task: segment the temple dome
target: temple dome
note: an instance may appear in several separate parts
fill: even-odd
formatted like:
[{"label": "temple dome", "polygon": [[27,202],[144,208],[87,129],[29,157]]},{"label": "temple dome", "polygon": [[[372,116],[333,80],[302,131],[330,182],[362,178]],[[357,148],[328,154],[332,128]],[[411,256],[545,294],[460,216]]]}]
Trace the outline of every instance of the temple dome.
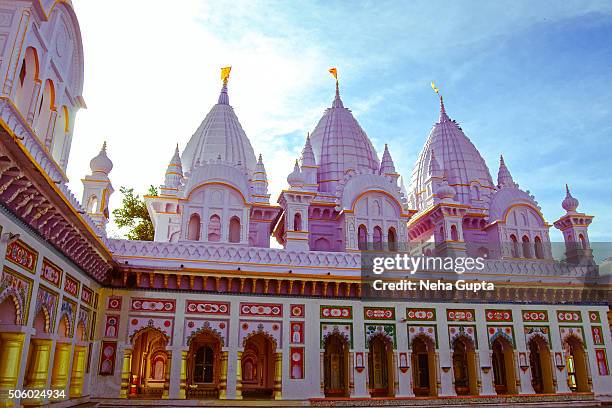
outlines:
[{"label": "temple dome", "polygon": [[[457,123],[449,118],[445,111],[444,105],[441,98],[441,110],[440,119],[433,127],[414,167],[411,183],[411,192],[415,197],[417,210],[424,210],[423,200],[417,196],[426,191],[426,182],[430,178],[429,169],[432,154],[435,150],[435,157],[442,171],[447,175],[449,185],[455,189],[456,193],[455,200],[460,203],[478,207],[486,207],[485,196],[489,196],[494,187],[491,175],[485,162],[476,148]],[[474,194],[473,187],[477,187],[478,193]]]},{"label": "temple dome", "polygon": [[350,110],[344,107],[340,97],[338,88],[336,88],[336,96],[331,108],[327,109],[310,136],[310,141],[315,154],[316,162],[319,166],[317,176],[321,192],[335,192],[338,181],[343,179],[345,173],[351,170],[364,170],[368,169],[378,171],[380,166],[376,152],[367,135],[352,114]]},{"label": "temple dome", "polygon": [[250,142],[229,102],[226,85],[224,84],[217,104],[213,106],[187,144],[181,158],[185,171],[192,171],[196,163],[203,163],[213,160],[217,160],[220,155],[222,162],[230,163],[234,165],[240,164],[245,166],[249,172],[254,172],[257,160]]},{"label": "temple dome", "polygon": [[110,173],[113,168],[113,163],[108,157],[106,151],[106,142],[104,142],[102,147],[98,155],[93,158],[90,162],[90,168],[93,173],[103,173],[107,175]]}]

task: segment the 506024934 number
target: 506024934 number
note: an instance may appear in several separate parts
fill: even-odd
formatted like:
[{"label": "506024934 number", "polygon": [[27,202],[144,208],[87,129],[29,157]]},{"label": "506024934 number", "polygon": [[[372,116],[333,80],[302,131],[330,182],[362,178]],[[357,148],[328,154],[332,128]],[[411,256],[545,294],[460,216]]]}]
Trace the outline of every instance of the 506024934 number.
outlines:
[{"label": "506024934 number", "polygon": [[62,389],[37,389],[23,390],[13,389],[8,391],[8,399],[37,399],[44,398],[63,399],[66,395],[66,391]]}]

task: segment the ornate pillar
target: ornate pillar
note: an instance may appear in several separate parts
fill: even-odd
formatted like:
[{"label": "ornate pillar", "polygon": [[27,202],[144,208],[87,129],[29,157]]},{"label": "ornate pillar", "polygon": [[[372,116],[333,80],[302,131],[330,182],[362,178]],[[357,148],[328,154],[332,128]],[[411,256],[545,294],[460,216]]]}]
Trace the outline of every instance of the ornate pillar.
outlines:
[{"label": "ornate pillar", "polygon": [[121,379],[121,383],[120,398],[127,398],[129,394],[130,380],[131,369],[131,365],[132,349],[124,349],[123,354],[123,359]]},{"label": "ornate pillar", "polygon": [[74,353],[72,367],[70,380],[69,395],[70,398],[76,398],[82,396],[83,384],[83,380],[85,372],[86,359],[87,351],[87,346],[81,345],[76,345]]},{"label": "ornate pillar", "polygon": [[227,399],[227,383],[228,361],[228,351],[221,351],[221,362],[219,384],[219,399]]},{"label": "ornate pillar", "polygon": [[172,353],[171,349],[166,351],[167,355],[167,358],[165,367],[164,380],[164,384],[162,398],[164,399],[168,399],[169,397],[169,390],[171,374]]},{"label": "ornate pillar", "polygon": [[54,108],[51,111],[49,123],[47,125],[44,136],[41,135],[41,139],[42,137],[45,145],[50,152],[52,150],[52,146],[54,133],[55,124],[57,116],[57,112]]},{"label": "ornate pillar", "polygon": [[282,399],[282,351],[275,353],[275,361],[274,382],[274,399],[278,400]]},{"label": "ornate pillar", "polygon": [[57,343],[55,349],[54,362],[52,372],[51,383],[50,388],[56,390],[65,390],[68,383],[68,375],[70,366],[71,348],[71,343]]},{"label": "ornate pillar", "polygon": [[[26,374],[24,384],[24,389],[38,390],[42,390],[46,389],[48,374],[49,363],[51,354],[52,343],[52,339],[39,339],[33,338],[30,342],[30,362]],[[36,399],[31,399],[27,401],[27,405],[42,405],[44,398],[40,398]]]},{"label": "ornate pillar", "polygon": [[8,390],[12,389],[16,389],[19,377],[20,365],[25,333],[0,333],[0,407],[13,407],[14,400],[8,400]]},{"label": "ornate pillar", "polygon": [[27,112],[22,112],[26,118],[27,124],[33,125],[34,118],[36,110],[35,108],[37,105],[39,95],[42,84],[41,80],[35,79],[34,84],[32,91],[29,107]]},{"label": "ornate pillar", "polygon": [[241,362],[242,356],[243,351],[238,351],[237,354],[236,380],[236,399],[242,399],[242,366]]},{"label": "ornate pillar", "polygon": [[181,362],[180,375],[179,392],[178,399],[186,399],[187,379],[187,358],[188,350],[181,350]]}]

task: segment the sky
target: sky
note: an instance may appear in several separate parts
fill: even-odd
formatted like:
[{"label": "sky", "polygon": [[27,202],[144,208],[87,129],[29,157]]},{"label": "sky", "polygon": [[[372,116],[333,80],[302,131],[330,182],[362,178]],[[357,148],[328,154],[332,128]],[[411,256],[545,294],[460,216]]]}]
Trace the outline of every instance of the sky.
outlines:
[{"label": "sky", "polygon": [[[439,103],[429,84],[434,79],[444,97],[447,113],[456,120],[481,153],[496,181],[500,153],[520,187],[534,194],[549,224],[565,213],[561,206],[567,182],[574,196],[580,200],[579,210],[595,216],[590,232],[590,241],[612,241],[612,154],[612,2],[602,1],[451,1],[273,2],[252,0],[248,1],[72,0],[82,31],[85,59],[85,81],[83,95],[88,107],[77,114],[68,172],[70,187],[79,198],[82,191],[81,177],[89,173],[89,162],[106,140],[114,168],[110,176],[116,191],[110,202],[111,210],[121,205],[120,186],[132,187],[139,193],[163,183],[165,170],[178,142],[181,151],[219,96],[221,66],[232,65],[229,93],[230,101],[257,154],[262,153],[270,184],[271,200],[274,204],[302,148],[307,132],[312,131],[334,96],[334,82],[327,68],[338,67],[342,98],[371,139],[380,156],[387,142],[399,173],[409,180],[417,157],[439,113]],[[551,240],[562,240],[560,233],[551,226]],[[120,236],[122,232],[110,224],[109,236]]]}]

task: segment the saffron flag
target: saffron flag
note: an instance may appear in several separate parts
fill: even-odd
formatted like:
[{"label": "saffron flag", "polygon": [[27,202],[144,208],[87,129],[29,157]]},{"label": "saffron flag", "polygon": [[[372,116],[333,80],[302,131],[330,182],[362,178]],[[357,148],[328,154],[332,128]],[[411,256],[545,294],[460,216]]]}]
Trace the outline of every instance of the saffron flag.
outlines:
[{"label": "saffron flag", "polygon": [[335,68],[330,68],[328,71],[333,75],[336,80],[338,79],[337,68],[333,67]]},{"label": "saffron flag", "polygon": [[230,74],[231,68],[231,66],[229,66],[221,68],[221,77],[222,81],[226,82],[228,79]]},{"label": "saffron flag", "polygon": [[435,85],[434,81],[432,81],[431,84],[432,89],[433,89],[436,94],[439,94],[439,90]]}]

